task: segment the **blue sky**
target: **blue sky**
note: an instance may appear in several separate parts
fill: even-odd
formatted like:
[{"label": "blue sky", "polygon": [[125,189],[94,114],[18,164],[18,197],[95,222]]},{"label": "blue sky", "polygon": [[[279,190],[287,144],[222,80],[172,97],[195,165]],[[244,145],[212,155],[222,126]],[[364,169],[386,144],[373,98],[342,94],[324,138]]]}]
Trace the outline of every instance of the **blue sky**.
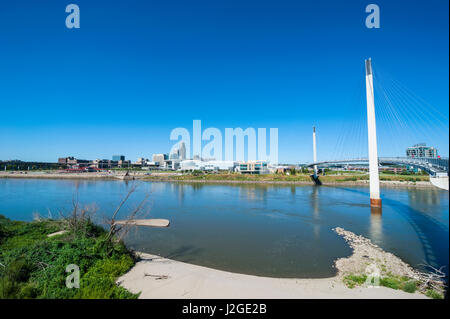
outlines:
[{"label": "blue sky", "polygon": [[[138,157],[169,151],[174,142],[169,140],[170,131],[177,127],[187,127],[192,133],[192,120],[201,119],[203,128],[216,127],[223,131],[227,127],[277,127],[279,131],[279,162],[299,163],[312,160],[311,125],[317,125],[319,160],[333,157],[341,130],[351,127],[365,118],[364,89],[364,58],[372,57],[375,69],[379,67],[431,105],[441,114],[445,125],[436,129],[437,134],[428,138],[417,135],[413,118],[407,126],[413,131],[392,141],[380,118],[380,155],[404,156],[404,148],[414,142],[426,142],[439,148],[440,154],[448,156],[449,65],[448,0],[418,1],[372,1],[379,5],[381,13],[381,29],[366,29],[364,22],[366,17],[365,8],[371,1],[127,1],[37,1],[4,2],[0,7],[0,159],[56,161],[57,157],[73,155],[79,158],[110,158],[114,154],[123,154],[135,161]],[[81,13],[81,29],[65,28],[65,5],[78,3]],[[424,106],[425,116],[432,111]]]}]

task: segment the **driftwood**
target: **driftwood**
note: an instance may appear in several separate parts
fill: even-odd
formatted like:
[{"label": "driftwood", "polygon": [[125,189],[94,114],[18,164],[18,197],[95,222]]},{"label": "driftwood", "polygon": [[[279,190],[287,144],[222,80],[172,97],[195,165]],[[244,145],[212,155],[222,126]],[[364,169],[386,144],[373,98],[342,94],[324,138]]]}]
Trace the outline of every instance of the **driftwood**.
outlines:
[{"label": "driftwood", "polygon": [[132,219],[130,220],[120,220],[113,222],[117,225],[128,225],[139,226],[160,227],[168,227],[170,223],[170,221],[166,219]]},{"label": "driftwood", "polygon": [[144,272],[144,276],[152,277],[156,277],[156,280],[167,279],[170,277],[166,275],[156,275],[145,273]]}]

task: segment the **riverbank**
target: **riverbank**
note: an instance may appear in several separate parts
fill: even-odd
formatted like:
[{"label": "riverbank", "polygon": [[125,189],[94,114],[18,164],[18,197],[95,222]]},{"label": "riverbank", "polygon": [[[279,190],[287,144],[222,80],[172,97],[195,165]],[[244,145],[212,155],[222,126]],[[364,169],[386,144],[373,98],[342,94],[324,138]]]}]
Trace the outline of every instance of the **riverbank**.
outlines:
[{"label": "riverbank", "polygon": [[[12,221],[0,215],[0,298],[141,298],[174,299],[191,298],[247,298],[258,299],[281,298],[359,299],[363,298],[374,299],[421,299],[429,297],[442,298],[441,290],[434,290],[424,284],[421,273],[415,270],[395,256],[382,250],[367,239],[339,228],[334,229],[338,235],[343,236],[353,250],[353,255],[336,260],[337,275],[331,278],[311,279],[270,278],[227,272],[177,261],[150,254],[138,253],[133,254],[121,242],[109,237],[106,231],[83,218],[55,220],[42,220],[31,222]],[[80,275],[79,288],[75,289],[67,287],[68,265],[78,267]],[[368,266],[373,270],[379,267],[379,283],[374,282],[375,287],[366,286]]]},{"label": "riverbank", "polygon": [[[136,180],[158,182],[200,183],[221,184],[252,184],[285,185],[314,185],[309,176],[310,175],[297,175],[293,176],[273,174],[267,175],[214,174],[207,174],[199,176],[191,174],[184,174],[173,172],[154,173],[142,172],[130,172],[130,178]],[[62,179],[105,180],[122,180],[125,172],[89,172],[81,173],[47,172],[0,172],[0,178],[33,179]],[[380,176],[380,185],[383,187],[406,187],[429,188],[436,188],[431,183],[428,176],[414,176],[390,175],[390,176]],[[334,175],[320,176],[321,183],[326,186],[369,186],[368,176],[362,175],[348,174],[350,175]]]},{"label": "riverbank", "polygon": [[[266,180],[262,181],[254,180],[247,181],[243,180],[213,180],[185,179],[185,180],[161,178],[145,178],[144,181],[161,182],[190,183],[220,184],[256,184],[279,185],[308,185],[310,186],[315,184],[311,181],[274,181]],[[383,187],[406,187],[429,188],[437,188],[428,181],[411,182],[403,181],[380,181],[380,185]],[[360,180],[358,181],[323,181],[321,185],[325,186],[369,186],[369,180]]]},{"label": "riverbank", "polygon": [[[336,260],[335,265],[338,274],[333,278],[313,279],[298,279],[262,277],[228,272],[177,261],[146,253],[137,253],[139,260],[129,272],[119,278],[117,282],[123,287],[134,293],[140,293],[139,298],[150,298],[163,299],[167,298],[184,299],[220,298],[255,299],[275,299],[280,298],[305,299],[427,299],[426,295],[417,291],[421,284],[417,278],[419,273],[395,256],[382,250],[367,239],[337,227],[336,233],[344,237],[353,250],[353,254],[349,257]],[[380,279],[379,283],[374,281],[372,286],[365,286],[367,265],[375,269],[380,268],[378,275]],[[429,296],[439,297],[437,292],[429,293],[423,289]],[[354,278],[363,278],[362,283]]]},{"label": "riverbank", "polygon": [[0,299],[43,299],[101,298],[136,299],[136,295],[115,284],[116,279],[130,269],[135,263],[133,256],[123,243],[111,240],[104,229],[93,224],[81,214],[58,220],[50,220],[46,219],[30,222],[14,221],[0,215]]},{"label": "riverbank", "polygon": [[183,299],[223,298],[250,299],[276,299],[280,298],[293,299],[333,299],[343,298],[356,299],[360,298],[377,299],[383,298],[408,299],[422,299],[427,297],[418,293],[412,294],[384,287],[376,288],[348,288],[338,277],[321,279],[289,279],[262,277],[232,273],[172,260],[149,254],[140,253],[141,260],[126,274],[117,280],[120,285],[132,292],[141,292],[139,298],[149,298],[164,299],[168,298]]}]

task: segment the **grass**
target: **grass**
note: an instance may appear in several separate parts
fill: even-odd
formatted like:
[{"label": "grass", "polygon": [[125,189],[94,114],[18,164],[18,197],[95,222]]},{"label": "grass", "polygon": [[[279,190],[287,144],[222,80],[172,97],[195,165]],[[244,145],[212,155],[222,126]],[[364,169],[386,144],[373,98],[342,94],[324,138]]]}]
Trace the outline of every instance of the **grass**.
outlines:
[{"label": "grass", "polygon": [[[396,276],[389,274],[380,278],[379,285],[385,287],[398,290],[402,290],[408,293],[416,293],[418,286],[418,282],[407,277]],[[359,275],[352,274],[345,276],[343,280],[347,287],[351,288],[355,288],[356,286],[360,286],[364,285],[367,279],[367,275]],[[431,298],[436,299],[442,299],[443,297],[442,293],[432,289],[428,289],[425,293],[425,295]]]},{"label": "grass", "polygon": [[367,278],[367,276],[365,275],[348,275],[344,277],[344,282],[349,288],[353,288],[360,285],[364,284]]},{"label": "grass", "polygon": [[[47,235],[67,227],[63,220],[48,220],[29,222],[11,221],[0,214],[0,298],[50,298],[54,299],[67,298],[137,298],[138,296],[117,285],[115,279],[130,269],[135,263],[133,256],[121,242],[107,240],[106,231],[88,220],[77,221],[77,227],[68,230],[66,234],[49,238]],[[70,264],[78,265],[80,270],[80,288],[67,288],[65,282],[68,275],[65,268]]]},{"label": "grass", "polygon": [[[309,174],[298,173],[294,175],[280,174],[271,174],[255,175],[235,173],[216,173],[194,172],[192,173],[186,173],[182,175],[170,176],[149,176],[145,179],[152,180],[188,181],[233,181],[256,182],[312,182]],[[349,182],[366,181],[370,178],[368,174],[349,172],[348,174],[330,175],[320,176],[320,180],[324,183],[332,183]],[[402,175],[386,175],[380,176],[380,180],[387,181],[399,181],[410,182],[427,181],[429,180],[428,176],[424,176],[418,175],[414,176]]]},{"label": "grass", "polygon": [[429,297],[429,298],[436,299],[442,299],[444,298],[442,294],[434,290],[430,289],[426,291],[425,295]]}]

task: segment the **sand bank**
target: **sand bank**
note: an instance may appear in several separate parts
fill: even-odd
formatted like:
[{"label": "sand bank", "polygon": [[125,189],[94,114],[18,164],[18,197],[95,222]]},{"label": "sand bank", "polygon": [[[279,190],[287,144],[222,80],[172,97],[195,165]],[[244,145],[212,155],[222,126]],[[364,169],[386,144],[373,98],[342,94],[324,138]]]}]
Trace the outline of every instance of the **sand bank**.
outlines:
[{"label": "sand bank", "polygon": [[319,279],[290,279],[261,277],[227,272],[167,259],[159,256],[140,253],[141,260],[126,274],[118,279],[119,284],[134,293],[142,292],[139,298],[147,298],[164,299],[168,298],[183,299],[220,298],[232,298],[243,299],[247,298],[268,299],[319,299],[357,298],[368,299],[392,298],[403,299],[422,299],[428,297],[418,293],[413,294],[384,287],[372,288],[361,287],[347,288],[339,277]]},{"label": "sand bank", "polygon": [[374,287],[358,286],[354,288],[348,288],[343,282],[343,278],[349,274],[364,274],[368,265],[382,262],[383,273],[388,273],[396,275],[408,275],[415,272],[411,267],[392,254],[385,252],[367,239],[339,228],[334,229],[338,235],[343,236],[353,250],[352,256],[336,260],[337,275],[335,277],[319,279],[299,279],[262,277],[228,272],[177,261],[150,254],[138,253],[140,259],[137,263],[129,272],[118,279],[119,284],[134,293],[141,292],[140,298],[174,298],[178,299],[187,298],[236,298],[243,299],[247,298],[270,299],[284,298],[305,299],[337,299],[341,298],[360,299],[378,299],[382,298],[395,299],[426,299],[427,297],[419,292],[411,293],[384,287]]}]

